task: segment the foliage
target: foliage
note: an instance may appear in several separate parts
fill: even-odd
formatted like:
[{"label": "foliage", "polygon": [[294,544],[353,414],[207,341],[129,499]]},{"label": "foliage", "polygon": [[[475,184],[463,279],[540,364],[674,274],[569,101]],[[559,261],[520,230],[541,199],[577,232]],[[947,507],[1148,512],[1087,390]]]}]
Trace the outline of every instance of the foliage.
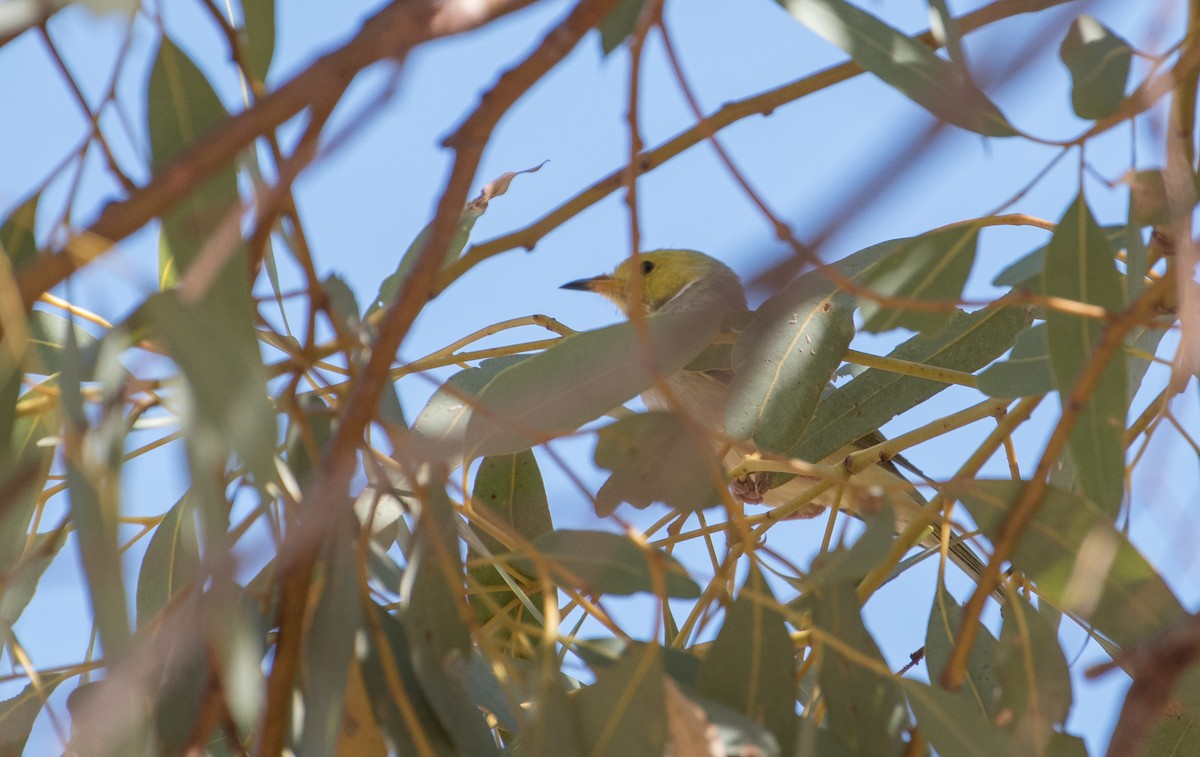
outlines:
[{"label": "foliage", "polygon": [[[722,109],[521,229],[482,243],[471,236],[493,200],[541,178],[506,172],[469,200],[481,155],[501,117],[579,43],[640,62],[646,37],[660,34],[672,59],[671,31],[656,0],[582,0],[492,88],[446,142],[456,157],[434,212],[364,309],[306,240],[292,185],[315,165],[334,110],[359,72],[439,38],[497,21],[524,2],[387,3],[348,42],[286,78],[272,74],[277,12],[270,0],[243,0],[231,17],[207,0],[208,20],[246,93],[245,109],[231,114],[185,41],[136,21],[157,8],[115,12],[156,47],[137,94],[113,87],[89,112],[94,129],[64,167],[99,152],[123,194],[79,227],[76,189],[56,211],[52,175],[9,212],[0,230],[0,449],[0,628],[20,691],[0,702],[1,753],[21,753],[42,711],[75,753],[593,755],[1069,754],[1084,751],[1067,722],[1078,697],[1060,627],[1080,627],[1135,680],[1161,682],[1149,709],[1131,692],[1117,735],[1156,754],[1200,753],[1200,671],[1144,662],[1190,618],[1185,603],[1128,532],[1134,474],[1156,429],[1200,447],[1171,413],[1197,362],[1182,346],[1200,344],[1191,220],[1197,196],[1195,100],[1200,61],[1200,2],[1151,54],[1089,15],[1062,16],[1059,0],[1004,0],[958,18],[930,0],[934,31],[914,36],[847,0],[780,0],[779,23],[801,23],[852,60]],[[1007,211],[1043,177],[1036,165],[1021,193],[987,214],[870,246],[827,266],[776,217],[769,218],[793,253],[759,280],[782,281],[749,318],[722,320],[723,313],[635,314],[631,322],[578,333],[540,314],[502,322],[473,335],[444,334],[445,348],[414,362],[396,358],[418,315],[483,260],[536,242],[601,199],[751,113],[768,113],[859,74],[870,74],[936,118],[936,129],[1049,145],[1080,165],[1078,191],[1052,199],[1054,220]],[[1014,126],[969,70],[963,36],[1032,13],[1070,74],[1070,90],[1046,82],[1040,93],[1088,122],[1076,138],[1057,141]],[[924,481],[931,500],[900,517],[885,503],[859,538],[831,517],[819,550],[775,540],[789,514],[860,487],[851,477],[973,423],[988,429]],[[988,565],[962,606],[940,571],[910,615],[928,669],[893,670],[863,609],[881,586],[953,541],[968,541]],[[65,544],[78,551],[95,641],[78,665],[40,670],[14,631]],[[157,287],[114,323],[69,301],[80,272],[147,225],[158,236]],[[1166,113],[1152,168],[1129,164],[1130,213],[1100,226],[1085,191],[1086,149],[1106,134]],[[732,375],[724,438],[696,418],[618,408],[685,368]],[[542,466],[562,464],[556,440],[583,436],[608,481],[590,492],[596,528],[563,528],[562,491],[547,487]],[[187,492],[149,517],[130,513],[122,487],[125,464],[174,450],[186,461]],[[779,510],[745,512],[714,449],[741,449],[749,439],[762,454],[737,459],[737,475],[802,476],[808,492]],[[1002,225],[1042,230],[1042,247],[1012,250],[985,298],[968,288],[989,234]],[[141,102],[148,145],[137,161],[114,148],[103,110]],[[1017,447],[1038,404],[1051,416],[1034,468],[1018,472]],[[395,388],[425,380],[457,365],[410,423]],[[855,349],[858,331],[902,333],[885,356]],[[55,28],[36,14],[0,38],[0,45]],[[620,608],[629,595],[650,603],[653,633]],[[978,479],[986,460],[1008,459],[1014,480]],[[626,523],[627,504],[662,516],[646,527]],[[888,442],[874,432],[901,415],[910,430]],[[298,297],[279,284],[285,265],[305,277]],[[266,552],[244,558],[250,532],[268,533]],[[508,338],[521,326],[548,330],[537,342]],[[982,614],[994,596],[1004,599],[998,626]],[[58,688],[72,691],[66,713],[49,697]],[[140,541],[140,565],[122,559]],[[631,142],[640,150],[634,101]]]}]

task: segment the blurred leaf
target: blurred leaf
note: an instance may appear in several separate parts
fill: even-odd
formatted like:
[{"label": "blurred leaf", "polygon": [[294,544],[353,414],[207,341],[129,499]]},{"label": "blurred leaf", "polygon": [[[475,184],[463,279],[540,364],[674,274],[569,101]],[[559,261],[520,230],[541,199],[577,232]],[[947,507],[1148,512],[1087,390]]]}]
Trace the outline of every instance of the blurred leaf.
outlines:
[{"label": "blurred leaf", "polygon": [[1193,715],[1186,713],[1167,713],[1162,715],[1156,725],[1150,731],[1144,747],[1144,757],[1178,757],[1200,753],[1200,730]]},{"label": "blurred leaf", "polygon": [[[611,533],[596,531],[556,530],[536,538],[531,546],[540,559],[550,562],[555,579],[563,584],[589,593],[622,595],[655,591],[654,574],[661,571],[666,596],[676,598],[698,598],[701,590],[675,558],[656,550],[646,551],[627,537]],[[532,575],[534,571],[528,558],[513,561],[516,566]]]},{"label": "blurred leaf", "polygon": [[5,492],[0,499],[0,572],[10,571],[24,554],[32,517],[37,507],[41,492],[55,456],[55,447],[40,447],[39,443],[50,434],[50,429],[58,424],[58,413],[50,408],[38,414],[15,418],[10,435],[11,442],[0,456],[0,491]]},{"label": "blurred leaf", "polygon": [[7,257],[12,270],[16,271],[33,260],[37,253],[37,244],[35,236],[35,226],[37,209],[41,193],[34,195],[13,210],[0,227],[0,246]]},{"label": "blurred leaf", "polygon": [[863,666],[862,658],[869,659],[885,670],[886,664],[877,645],[863,624],[853,582],[842,582],[822,586],[813,603],[813,624],[829,635],[858,653],[854,660],[831,645],[825,645],[818,677],[826,706],[827,723],[831,732],[854,753],[881,757],[900,754],[902,744],[900,738],[908,722],[905,705],[896,679]]},{"label": "blurred leaf", "polygon": [[1014,720],[1008,728],[1012,735],[1012,744],[1019,754],[1044,754],[1054,725],[1064,723],[1072,703],[1070,673],[1067,662],[1059,645],[1057,632],[1049,627],[1028,601],[1015,592],[1007,600],[1002,609],[1004,620],[995,659],[995,670],[1000,683],[998,710]]},{"label": "blurred leaf", "polygon": [[218,677],[226,706],[235,724],[242,733],[251,733],[261,717],[266,695],[266,683],[262,664],[266,655],[267,624],[260,610],[258,601],[236,584],[229,582],[218,590],[210,588],[210,594],[216,593],[221,596],[222,603],[217,610],[219,620],[211,624],[209,630],[212,664]]},{"label": "blurred leaf", "polygon": [[33,539],[28,554],[11,568],[5,571],[2,577],[0,600],[0,643],[6,643],[10,638],[11,629],[35,595],[40,579],[61,550],[65,542],[65,536],[56,531],[38,535]]},{"label": "blurred leaf", "polygon": [[577,700],[569,698],[561,676],[556,655],[551,650],[543,650],[535,681],[536,689],[528,704],[528,719],[515,743],[512,753],[513,757],[547,757],[554,755],[564,757],[582,757],[587,753],[581,747],[580,729],[576,724]]},{"label": "blurred leaf", "polygon": [[[202,72],[169,38],[163,36],[155,58],[149,81],[147,96],[148,131],[154,172],[158,172],[227,118],[228,114]],[[240,202],[234,165],[230,163],[222,167],[164,216],[160,244],[160,288],[170,289],[198,257]],[[244,281],[247,275],[242,256],[232,255],[230,261],[241,265],[226,264],[223,268]]]},{"label": "blurred leaf", "polygon": [[885,500],[875,512],[862,514],[867,527],[851,546],[840,545],[831,552],[819,554],[813,559],[809,574],[802,583],[807,590],[792,601],[791,605],[797,609],[803,608],[817,597],[818,591],[813,587],[829,586],[842,583],[858,584],[881,560],[895,542],[896,520],[893,509]]},{"label": "blurred leaf", "polygon": [[355,294],[341,277],[331,274],[321,281],[332,316],[339,321],[341,326],[346,332],[353,334],[357,332],[361,322],[360,311]]},{"label": "blurred leaf", "polygon": [[[360,668],[373,709],[374,715],[392,752],[405,755],[421,753],[416,743],[428,744],[436,755],[457,755],[448,729],[439,719],[418,680],[412,661],[413,650],[409,645],[403,624],[379,606],[372,606],[369,626],[379,630],[368,635],[367,654],[360,661]],[[400,706],[405,699],[414,716],[411,721],[406,719]],[[419,727],[420,733],[413,733],[409,727]]]},{"label": "blurred leaf", "polygon": [[[36,308],[29,313],[29,330],[30,344],[34,349],[27,353],[26,371],[47,376],[62,372],[67,331],[71,329],[78,350],[82,353],[98,349],[99,340],[76,322]],[[84,365],[80,380],[89,381],[93,380],[93,374]]]},{"label": "blurred leaf", "polygon": [[[774,734],[759,723],[735,710],[702,697],[689,694],[691,701],[702,708],[710,728],[715,730],[715,746],[719,755],[761,755],[761,757],[783,757],[783,753]],[[793,714],[793,723],[798,723]]]},{"label": "blurred leaf", "polygon": [[494,741],[481,713],[465,692],[472,644],[470,634],[464,622],[466,614],[464,569],[460,557],[455,513],[438,475],[430,475],[422,483],[425,492],[415,533],[415,543],[408,568],[415,573],[403,618],[410,649],[412,668],[432,706],[460,753],[483,756],[496,753]]},{"label": "blurred leaf", "polygon": [[[866,287],[886,297],[930,301],[958,301],[975,259],[979,233],[979,226],[971,224],[931,232],[909,240],[872,270],[863,282]],[[915,331],[930,331],[943,327],[954,315],[954,311],[935,312],[912,309],[886,307],[863,296],[860,302],[865,331],[876,333],[896,328],[905,328]]]},{"label": "blurred leaf", "polygon": [[[506,193],[513,179],[518,175],[537,172],[545,163],[531,168],[502,174],[484,187],[480,194],[468,202],[461,213],[455,231],[448,245],[441,265],[447,265],[458,257],[465,248],[474,225],[485,212],[491,199]],[[432,229],[432,220],[421,231],[406,250],[395,271],[381,282],[379,291],[366,313],[366,318],[389,307],[396,300],[420,258]]]},{"label": "blurred leaf", "polygon": [[752,564],[738,597],[726,611],[725,618],[716,639],[706,653],[697,687],[698,694],[746,716],[750,721],[763,724],[773,733],[783,754],[792,755],[797,723],[796,718],[795,651],[783,617],[777,608],[774,596],[758,568]]},{"label": "blurred leaf", "polygon": [[[853,380],[829,393],[820,403],[802,438],[786,454],[806,460],[820,460],[878,428],[899,414],[923,402],[945,389],[947,384],[876,369],[869,369]],[[1011,347],[1017,337],[1029,324],[1029,316],[1021,308],[992,306],[970,314],[960,313],[941,331],[918,335],[899,345],[888,357],[932,366],[972,372],[986,365]]]},{"label": "blurred leaf", "polygon": [[[1113,525],[1112,518],[1089,500],[1053,486],[1047,489],[1038,512],[1017,543],[1011,559],[1015,568],[1032,578],[1047,599],[1062,610],[1072,612],[1094,625],[1104,637],[1122,646],[1134,644],[1188,615],[1160,575]],[[994,541],[1002,521],[1018,500],[1026,482],[976,480],[957,494],[985,536]],[[1200,674],[1188,672],[1176,690],[1176,695],[1195,711],[1200,711]]]},{"label": "blurred leaf", "polygon": [[1014,754],[1007,734],[996,727],[978,708],[968,693],[947,691],[910,679],[901,679],[901,683],[917,721],[917,727],[939,754],[967,757],[1006,757]]},{"label": "blurred leaf", "polygon": [[[996,286],[1008,286],[1037,293],[1043,293],[1042,284],[1042,272],[1044,268],[1047,244],[1033,250],[1001,270],[991,282]],[[1101,228],[1106,239],[1115,246],[1126,247],[1129,226],[1108,225]]]},{"label": "blurred leaf", "polygon": [[1089,757],[1085,742],[1080,737],[1059,731],[1055,731],[1050,734],[1045,753],[1057,757]]},{"label": "blurred leaf", "polygon": [[1127,400],[1131,403],[1138,391],[1146,374],[1153,362],[1152,357],[1156,354],[1159,344],[1166,333],[1164,329],[1151,326],[1143,328],[1135,328],[1126,337]]},{"label": "blurred leaf", "polygon": [[597,492],[595,506],[597,516],[604,517],[612,514],[623,501],[643,510],[654,502],[660,502],[682,512],[692,512],[720,504],[722,500],[716,481],[723,478],[723,470],[710,443],[703,433],[674,413],[651,412],[634,414],[600,429],[594,457],[597,466],[613,473]]},{"label": "blurred leaf", "polygon": [[302,757],[332,754],[342,729],[348,671],[354,660],[355,639],[361,621],[361,602],[358,577],[357,520],[346,513],[325,534],[317,567],[320,592],[313,614],[311,629],[305,637],[307,642],[303,657],[305,670],[303,734],[296,753]]},{"label": "blurred leaf", "polygon": [[[986,626],[981,626],[966,665],[966,673],[962,695],[977,713],[989,718],[995,716],[999,687],[995,665],[998,641]],[[940,583],[930,613],[925,642],[926,665],[932,679],[940,674],[945,667],[961,626],[962,608]],[[921,717],[918,712],[918,726],[924,728]]]},{"label": "blurred leaf", "polygon": [[200,548],[193,509],[194,501],[186,494],[167,511],[155,530],[143,557],[137,583],[136,595],[137,627],[143,627],[198,575],[200,564]]},{"label": "blurred leaf", "polygon": [[65,680],[78,674],[74,673],[58,673],[41,676],[41,692],[31,683],[25,686],[20,693],[11,698],[0,701],[0,754],[14,757],[25,753],[25,747],[34,723],[43,707],[44,701],[43,697],[47,697]]},{"label": "blurred leaf", "polygon": [[[1124,351],[1117,351],[1107,365],[1079,414],[1069,441],[1072,458],[1081,471],[1080,482],[1088,496],[1104,510],[1115,516],[1124,493],[1124,433],[1128,402]],[[1093,218],[1081,194],[1066,212],[1046,250],[1044,276],[1045,294],[1096,305],[1115,313],[1123,308],[1123,292],[1120,277],[1114,266],[1114,250]],[[1106,329],[1103,322],[1050,308],[1046,313],[1047,341],[1056,387],[1059,391],[1064,413],[1071,409],[1069,396]]]},{"label": "blurred leaf", "polygon": [[596,671],[596,683],[579,691],[574,702],[585,753],[593,757],[663,757],[667,735],[662,663],[658,647],[653,644],[634,644],[617,663]]},{"label": "blurred leaf", "polygon": [[1124,93],[1130,71],[1132,52],[1127,43],[1096,19],[1088,15],[1081,15],[1073,21],[1060,47],[1060,57],[1072,75],[1072,103],[1077,116],[1087,120],[1100,119],[1113,113],[1124,98]]},{"label": "blurred leaf", "polygon": [[1022,397],[1044,394],[1054,390],[1054,384],[1046,342],[1046,328],[1042,322],[1020,333],[1009,357],[990,366],[979,375],[978,384],[979,390],[992,397]]},{"label": "blurred leaf", "polygon": [[468,674],[465,686],[472,700],[481,708],[495,718],[500,727],[514,735],[520,732],[521,727],[511,701],[496,675],[488,658],[477,652],[472,652],[469,662]]},{"label": "blurred leaf", "polygon": [[777,0],[791,15],[827,41],[845,51],[862,67],[942,120],[986,136],[1005,137],[1017,134],[1001,112],[966,76],[964,71],[951,62],[939,57],[925,44],[909,37],[870,14],[842,0]]},{"label": "blurred leaf", "polygon": [[633,33],[639,16],[644,4],[644,0],[619,0],[618,4],[605,18],[599,26],[602,53],[606,56],[613,52],[618,47]]},{"label": "blurred leaf", "polygon": [[367,691],[360,668],[357,664],[352,664],[348,670],[345,697],[345,707],[341,719],[339,736],[335,753],[339,755],[353,755],[357,757],[385,757],[388,752],[372,711],[372,703]]},{"label": "blurred leaf", "polygon": [[[66,484],[70,493],[71,516],[77,532],[80,557],[84,568],[91,607],[106,659],[110,664],[120,659],[129,648],[131,636],[126,595],[118,546],[116,502],[103,500],[118,494],[106,485],[103,496],[86,471],[75,460],[68,460],[65,467]],[[64,374],[64,395],[71,392],[70,383]],[[73,390],[78,393],[78,383]]]},{"label": "blurred leaf", "polygon": [[[498,373],[478,394],[478,401],[488,411],[472,413],[466,427],[470,456],[503,454],[518,451],[575,429],[624,403],[652,386],[655,373],[666,376],[683,367],[707,347],[720,328],[720,313],[672,312],[646,316],[644,325],[650,341],[645,345],[633,323],[628,322],[563,338],[552,347]],[[647,355],[653,355],[653,371],[647,364]]]},{"label": "blurred leaf", "polygon": [[245,323],[230,321],[235,315],[223,310],[185,305],[174,292],[157,294],[148,299],[142,309],[155,333],[163,339],[170,355],[186,378],[192,402],[187,415],[189,444],[205,453],[210,458],[224,458],[224,450],[231,449],[243,460],[261,486],[275,479],[274,457],[276,442],[276,423],[266,390],[265,375],[257,345],[238,338]]},{"label": "blurred leaf", "polygon": [[320,458],[332,436],[335,417],[335,411],[322,399],[309,393],[296,398],[301,414],[300,418],[290,417],[286,435],[284,458],[292,474],[302,489],[306,487],[319,464]]},{"label": "blurred leaf", "polygon": [[772,452],[783,452],[790,448],[802,434],[834,372],[844,356],[854,334],[853,315],[854,299],[839,290],[829,288],[828,280],[821,278],[804,278],[764,303],[757,311],[734,345],[733,360],[735,371],[726,405],[725,426],[728,434],[739,439],[753,438],[758,448]]},{"label": "blurred leaf", "polygon": [[[1182,201],[1183,197],[1169,198],[1165,178],[1162,168],[1156,168],[1137,171],[1130,169],[1120,180],[1129,187],[1129,219],[1131,227],[1129,231],[1140,241],[1140,228],[1148,226],[1167,226],[1173,223],[1171,200]],[[1200,174],[1193,174],[1193,190],[1200,190]],[[1136,273],[1145,274],[1145,268],[1138,270],[1130,266],[1131,277]]]},{"label": "blurred leaf", "polygon": [[246,64],[252,75],[260,81],[265,81],[274,55],[276,34],[275,7],[275,0],[242,0],[243,26],[240,30],[241,44]]}]

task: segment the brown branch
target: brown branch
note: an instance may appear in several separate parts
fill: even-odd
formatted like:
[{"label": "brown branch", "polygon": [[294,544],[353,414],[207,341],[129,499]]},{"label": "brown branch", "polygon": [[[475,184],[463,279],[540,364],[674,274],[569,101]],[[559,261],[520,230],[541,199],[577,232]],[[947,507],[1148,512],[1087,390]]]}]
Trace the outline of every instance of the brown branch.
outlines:
[{"label": "brown branch", "polygon": [[1114,321],[1107,327],[1068,395],[1060,418],[1030,480],[999,526],[993,554],[984,572],[978,579],[976,588],[965,606],[953,649],[941,674],[941,683],[946,689],[956,690],[961,686],[967,660],[978,633],[980,616],[988,596],[1001,582],[1001,566],[1012,555],[1018,540],[1037,514],[1048,486],[1049,474],[1065,449],[1073,428],[1111,358],[1123,345],[1125,336],[1138,325],[1146,322],[1157,310],[1164,296],[1174,285],[1170,277],[1163,277],[1150,287]]},{"label": "brown branch", "polygon": [[[445,142],[455,151],[455,161],[440,199],[427,242],[395,302],[385,312],[369,362],[353,384],[336,432],[318,475],[304,499],[308,506],[304,518],[289,534],[279,554],[282,579],[278,644],[268,684],[268,697],[258,754],[277,755],[284,745],[293,682],[298,665],[301,638],[317,544],[342,509],[364,431],[373,418],[380,393],[387,382],[393,357],[416,317],[426,303],[456,227],[483,152],[497,123],[510,107],[573,49],[580,39],[609,13],[618,0],[582,0],[524,61],[503,74],[493,88],[482,96],[479,106]],[[502,3],[495,8],[511,8]]]},{"label": "brown branch", "polygon": [[[853,78],[865,72],[858,64],[848,61],[751,97],[728,103],[706,119],[707,124],[699,123],[639,156],[637,170],[644,175],[706,139],[706,135],[753,115],[768,115],[780,106]],[[540,240],[562,224],[621,188],[626,167],[621,167],[596,182],[527,227],[473,246],[459,259],[447,267],[437,282],[439,292],[475,265],[492,256],[517,248],[532,250]],[[976,31],[997,21],[1063,4],[1070,0],[1001,0],[957,19],[962,34]],[[932,46],[936,44],[932,32],[926,31],[915,38]]]},{"label": "brown branch", "polygon": [[34,262],[22,269],[17,276],[23,304],[28,308],[41,295],[153,219],[171,210],[198,186],[230,162],[259,136],[267,134],[309,107],[332,107],[361,70],[384,59],[402,60],[411,49],[430,40],[465,32],[530,4],[533,0],[496,0],[474,3],[463,2],[441,3],[430,0],[391,3],[367,21],[349,42],[316,60],[310,67],[242,113],[230,116],[158,173],[149,183],[125,199],[108,204],[91,226],[61,246],[41,253]]}]

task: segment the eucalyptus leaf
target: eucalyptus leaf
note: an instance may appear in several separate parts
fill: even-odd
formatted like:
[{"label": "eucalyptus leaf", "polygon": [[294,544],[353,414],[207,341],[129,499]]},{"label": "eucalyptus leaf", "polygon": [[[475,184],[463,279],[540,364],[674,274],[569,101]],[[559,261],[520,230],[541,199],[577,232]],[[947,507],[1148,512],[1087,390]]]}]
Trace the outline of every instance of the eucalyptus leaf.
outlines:
[{"label": "eucalyptus leaf", "polygon": [[[973,223],[931,232],[909,240],[872,270],[863,282],[865,286],[883,296],[891,298],[948,302],[961,300],[963,288],[973,265],[978,244],[979,227]],[[864,297],[860,303],[865,331],[880,332],[903,327],[915,331],[930,331],[943,327],[953,316],[953,311],[928,311],[898,307],[888,307]]]},{"label": "eucalyptus leaf", "polygon": [[139,628],[149,623],[154,616],[197,577],[200,566],[200,548],[194,513],[194,500],[186,493],[165,514],[155,530],[143,557],[138,577],[136,593],[137,624]]},{"label": "eucalyptus leaf", "polygon": [[998,728],[977,708],[975,703],[967,693],[948,691],[913,680],[902,679],[901,684],[916,718],[916,726],[939,754],[967,757],[1005,757],[1014,754],[1008,734]]},{"label": "eucalyptus leaf", "polygon": [[775,598],[760,571],[752,565],[738,597],[726,611],[724,622],[702,665],[697,690],[699,694],[767,727],[775,737],[783,754],[792,754],[797,724],[796,718],[795,651],[782,614],[774,604]]},{"label": "eucalyptus leaf", "polygon": [[[1047,344],[1056,387],[1059,391],[1064,412],[1079,410],[1069,441],[1072,458],[1081,471],[1080,482],[1088,496],[1106,511],[1115,515],[1121,503],[1125,485],[1124,435],[1128,401],[1127,380],[1124,350],[1117,350],[1105,366],[1081,409],[1073,407],[1070,395],[1092,357],[1105,329],[1104,322],[1051,308],[1046,314]],[[1099,306],[1111,312],[1118,312],[1124,307],[1124,292],[1114,261],[1115,252],[1080,195],[1072,204],[1060,222],[1046,250],[1043,276],[1045,294]]]},{"label": "eucalyptus leaf", "polygon": [[0,226],[0,243],[11,267],[15,271],[32,261],[37,255],[37,244],[35,234],[35,226],[40,193],[32,196],[13,210]]},{"label": "eucalyptus leaf", "polygon": [[865,69],[940,119],[985,136],[1005,137],[1017,134],[1000,111],[970,80],[965,71],[951,62],[939,57],[927,45],[904,34],[865,11],[842,0],[777,0],[791,15],[827,41],[841,48]]},{"label": "eucalyptus leaf", "polygon": [[825,279],[803,278],[762,305],[737,340],[733,353],[734,375],[726,405],[725,426],[727,433],[738,439],[753,438],[758,448],[772,452],[783,452],[790,448],[802,434],[835,370],[840,363],[854,334],[853,315],[854,299],[830,287]]},{"label": "eucalyptus leaf", "polygon": [[[653,557],[627,537],[599,531],[556,530],[534,539],[532,546],[541,561],[548,562],[556,579],[561,583],[590,593],[624,595],[642,592],[656,592],[660,585],[666,596],[676,598],[695,598],[700,596],[700,589],[674,557],[654,551]],[[529,561],[522,559],[514,562],[525,572],[534,573]],[[656,573],[661,583],[655,581]]]},{"label": "eucalyptus leaf", "polygon": [[719,485],[723,472],[707,437],[674,413],[650,412],[625,417],[599,430],[595,456],[596,465],[613,473],[596,494],[596,514],[602,517],[612,514],[620,503],[627,502],[638,508],[645,508],[657,501],[683,512],[697,511],[720,504],[722,500]]},{"label": "eucalyptus leaf", "polygon": [[1072,101],[1075,112],[1081,118],[1089,120],[1100,119],[1114,112],[1123,99],[1132,61],[1132,51],[1127,43],[1101,22],[1089,15],[1080,15],[1072,23],[1060,47],[1060,57],[1072,75]]},{"label": "eucalyptus leaf", "polygon": [[575,701],[581,741],[585,744],[585,753],[594,757],[662,757],[666,744],[667,736],[662,664],[657,645],[639,644],[631,647],[617,663],[596,671],[596,683],[580,691]]},{"label": "eucalyptus leaf", "polygon": [[1014,748],[1021,753],[1043,753],[1056,725],[1064,722],[1072,704],[1072,696],[1069,667],[1058,641],[1058,635],[1023,597],[1014,592],[1002,607],[1004,621],[995,659],[995,667],[1000,686],[999,708],[1013,715],[1013,722],[1009,727]]}]

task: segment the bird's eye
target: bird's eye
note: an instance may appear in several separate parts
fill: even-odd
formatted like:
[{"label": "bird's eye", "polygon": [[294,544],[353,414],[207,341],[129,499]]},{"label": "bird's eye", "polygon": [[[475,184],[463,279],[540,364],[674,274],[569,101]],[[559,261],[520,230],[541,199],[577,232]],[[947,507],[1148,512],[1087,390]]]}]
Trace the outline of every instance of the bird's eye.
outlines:
[{"label": "bird's eye", "polygon": [[642,262],[642,271],[644,275],[649,273],[654,270],[655,264],[651,261],[647,260]]}]

